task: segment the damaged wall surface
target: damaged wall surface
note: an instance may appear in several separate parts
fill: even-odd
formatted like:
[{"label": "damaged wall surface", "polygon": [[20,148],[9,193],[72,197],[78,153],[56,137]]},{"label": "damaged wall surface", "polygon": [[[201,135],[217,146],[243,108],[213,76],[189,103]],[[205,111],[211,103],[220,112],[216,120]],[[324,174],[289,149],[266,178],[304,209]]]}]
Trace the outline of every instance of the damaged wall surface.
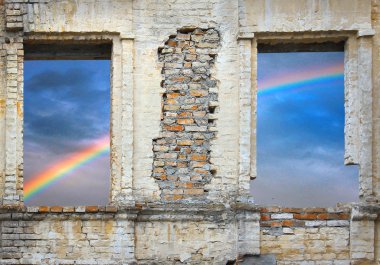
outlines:
[{"label": "damaged wall surface", "polygon": [[[278,264],[377,264],[380,257],[380,84],[380,0],[151,0],[5,0],[0,3],[0,264],[229,264],[249,258],[276,260]],[[249,193],[249,181],[256,177],[257,43],[316,43],[344,41],[345,45],[345,163],[359,165],[359,202],[333,208],[281,208],[256,205]],[[55,206],[25,207],[23,196],[23,65],[26,46],[94,44],[111,43],[111,176],[110,205],[70,207]]]}]

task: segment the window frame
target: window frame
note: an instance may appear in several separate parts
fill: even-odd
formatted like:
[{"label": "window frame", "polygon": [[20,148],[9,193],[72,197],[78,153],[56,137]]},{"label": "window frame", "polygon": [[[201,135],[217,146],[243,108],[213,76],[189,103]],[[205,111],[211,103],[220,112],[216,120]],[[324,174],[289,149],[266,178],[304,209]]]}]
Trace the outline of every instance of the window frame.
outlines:
[{"label": "window frame", "polygon": [[[87,32],[88,33],[55,35],[50,33],[35,33],[27,35],[23,38],[23,44],[27,45],[32,43],[35,45],[41,44],[70,45],[87,45],[103,43],[107,43],[111,44],[110,69],[110,134],[110,182],[109,201],[108,205],[119,205],[134,204],[132,193],[133,186],[132,175],[133,147],[133,52],[134,38],[130,36],[121,37],[119,34],[103,34]],[[20,81],[19,86],[22,95],[18,101],[17,107],[20,111],[17,127],[17,134],[16,138],[17,144],[17,157],[21,166],[15,173],[16,179],[20,186],[21,194],[18,189],[18,193],[14,198],[14,204],[23,204],[23,112],[23,70],[24,58],[28,56],[23,49],[22,56],[20,62],[20,70],[17,74]],[[88,57],[75,54],[75,59],[88,59]],[[57,57],[51,56],[53,60],[61,57]],[[15,144],[10,142],[9,145]]]},{"label": "window frame", "polygon": [[307,44],[345,41],[344,50],[345,57],[344,62],[345,119],[344,133],[345,137],[345,165],[355,164],[359,165],[359,201],[366,201],[374,199],[374,190],[372,182],[372,76],[372,45],[370,32],[348,31],[330,31],[328,32],[291,32],[241,33],[238,37],[240,68],[239,88],[240,114],[239,157],[239,197],[252,197],[249,193],[250,180],[255,179],[257,175],[256,166],[256,144],[257,84],[257,43],[307,43]]}]

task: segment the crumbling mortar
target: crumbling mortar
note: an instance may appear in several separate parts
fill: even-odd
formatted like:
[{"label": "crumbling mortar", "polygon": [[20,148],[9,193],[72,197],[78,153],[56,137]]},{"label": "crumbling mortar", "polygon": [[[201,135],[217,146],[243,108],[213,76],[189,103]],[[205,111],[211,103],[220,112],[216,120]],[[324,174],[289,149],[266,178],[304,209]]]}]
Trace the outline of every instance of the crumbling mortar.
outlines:
[{"label": "crumbling mortar", "polygon": [[161,188],[161,198],[165,201],[201,201],[206,199],[207,190],[204,185],[209,183],[217,171],[210,161],[211,154],[210,143],[216,136],[216,118],[214,114],[218,99],[217,90],[217,81],[212,78],[210,70],[215,61],[220,39],[218,31],[213,28],[204,29],[196,28],[183,28],[178,30],[177,34],[169,37],[164,46],[158,49],[159,61],[162,65],[162,71],[163,79],[160,84],[165,90],[162,97],[161,136],[153,140],[153,148],[154,158],[152,175]]}]

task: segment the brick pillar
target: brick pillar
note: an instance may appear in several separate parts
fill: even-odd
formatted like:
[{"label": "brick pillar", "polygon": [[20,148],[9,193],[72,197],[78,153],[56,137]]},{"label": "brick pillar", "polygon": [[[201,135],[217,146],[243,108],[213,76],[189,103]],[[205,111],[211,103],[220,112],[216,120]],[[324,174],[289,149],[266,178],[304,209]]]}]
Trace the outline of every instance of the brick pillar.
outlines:
[{"label": "brick pillar", "polygon": [[23,127],[23,40],[22,36],[23,22],[23,16],[25,13],[25,5],[9,1],[5,6],[5,20],[6,31],[4,35],[5,42],[2,47],[4,51],[4,63],[3,68],[5,80],[4,84],[5,86],[3,103],[4,111],[4,129],[2,137],[4,144],[4,158],[5,162],[2,185],[0,194],[2,194],[1,203],[5,205],[19,205],[23,203],[23,167],[22,163],[23,149],[22,135]]}]

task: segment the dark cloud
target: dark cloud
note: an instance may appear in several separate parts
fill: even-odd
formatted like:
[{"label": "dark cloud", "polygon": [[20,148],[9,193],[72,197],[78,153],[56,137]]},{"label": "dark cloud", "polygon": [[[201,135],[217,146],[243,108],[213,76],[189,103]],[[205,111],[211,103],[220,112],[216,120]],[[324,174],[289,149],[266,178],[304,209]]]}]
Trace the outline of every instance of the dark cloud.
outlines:
[{"label": "dark cloud", "polygon": [[[303,71],[307,69],[312,69],[319,68],[328,67],[337,63],[343,63],[344,58],[344,54],[341,52],[299,52],[295,53],[260,53],[258,57],[258,75],[259,81],[289,74],[293,74],[295,69]],[[309,58],[312,57],[312,60]],[[275,59],[275,64],[274,61],[274,57]],[[302,65],[299,63],[302,62]]]},{"label": "dark cloud", "polygon": [[109,129],[110,97],[110,90],[98,86],[95,79],[96,72],[90,69],[84,67],[78,68],[69,68],[65,70],[53,68],[31,76],[25,80],[25,139],[28,141],[37,141],[48,147],[57,149],[57,152],[64,152],[76,147],[69,145],[78,139],[93,138],[97,138],[107,133]]},{"label": "dark cloud", "polygon": [[92,78],[91,77],[94,73],[93,71],[83,68],[78,68],[74,67],[65,71],[59,71],[59,69],[48,69],[45,71],[37,74],[26,80],[26,85],[30,91],[51,91],[54,87],[54,90],[60,91],[62,89],[70,90],[73,85],[77,86],[81,86],[85,87]]}]

